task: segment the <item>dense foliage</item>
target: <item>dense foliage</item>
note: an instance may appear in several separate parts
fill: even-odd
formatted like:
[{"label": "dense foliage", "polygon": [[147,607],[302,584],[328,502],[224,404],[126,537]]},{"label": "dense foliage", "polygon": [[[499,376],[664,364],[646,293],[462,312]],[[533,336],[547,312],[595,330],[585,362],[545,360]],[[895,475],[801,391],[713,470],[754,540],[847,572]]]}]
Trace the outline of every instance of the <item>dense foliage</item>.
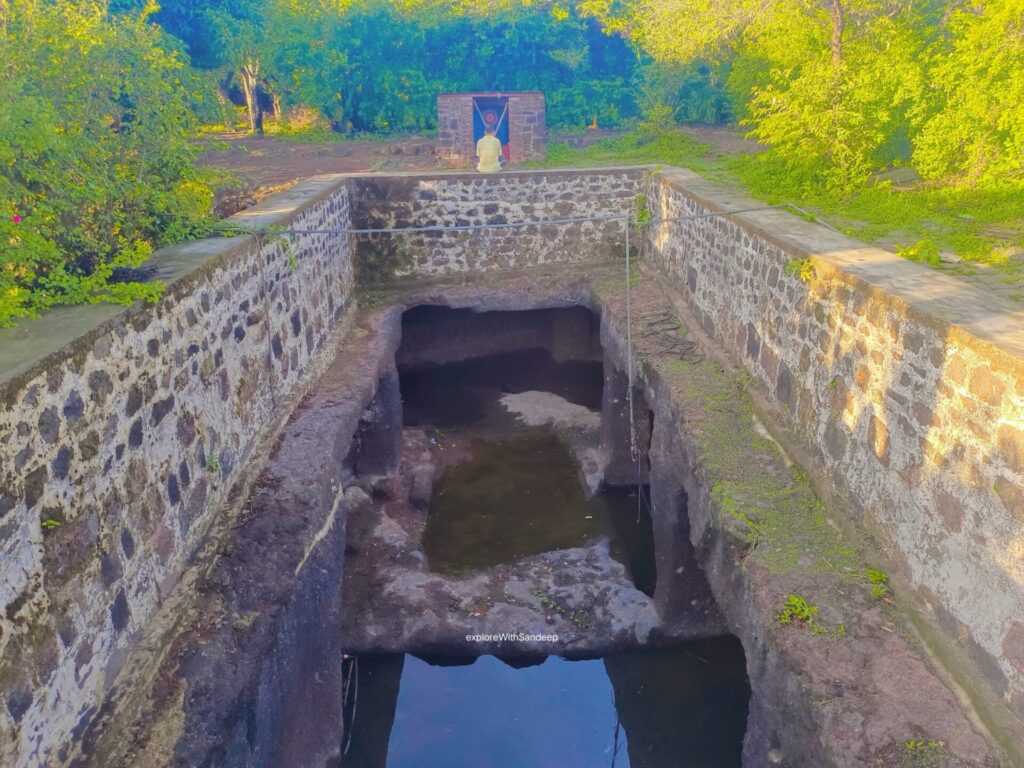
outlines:
[{"label": "dense foliage", "polygon": [[1024,167],[1024,0],[966,0],[952,4],[938,0],[636,0],[604,7],[600,12],[633,35],[638,44],[660,61],[682,62],[710,61],[729,66],[727,85],[734,109],[753,137],[772,148],[770,162],[786,161],[787,171],[816,186],[849,191],[860,185],[874,172],[897,163],[913,163],[924,176],[956,183],[1003,183],[1023,178]]},{"label": "dense foliage", "polygon": [[[334,130],[346,133],[421,130],[435,128],[434,94],[441,90],[538,89],[547,93],[551,125],[579,129],[596,115],[601,126],[617,127],[642,113],[668,106],[675,120],[714,123],[737,119],[770,150],[772,168],[782,163],[809,186],[838,191],[855,189],[877,170],[912,163],[924,177],[962,184],[998,184],[1021,178],[1024,161],[1024,0],[706,0],[232,0],[167,0],[154,19],[182,42],[197,67],[225,71],[245,96],[256,130],[265,106],[316,108]],[[144,0],[115,0],[127,9]]]},{"label": "dense foliage", "polygon": [[1024,175],[1024,0],[975,0],[962,7],[954,8],[949,14],[945,25],[949,33],[932,48],[932,66],[929,73],[939,92],[915,142],[913,161],[922,173],[932,178],[959,175],[970,181],[982,180],[996,182],[1005,177],[1021,179]]},{"label": "dense foliage", "polygon": [[190,138],[194,125],[185,83],[189,75],[179,58],[165,49],[160,31],[138,15],[109,20],[104,7],[91,3],[16,0],[0,3],[0,105],[0,235],[0,324],[10,324],[13,318],[32,315],[51,305],[111,300],[124,303],[157,295],[159,285],[117,281],[118,272],[138,267],[154,247],[189,237],[202,228],[210,212],[211,192],[192,171]]},{"label": "dense foliage", "polygon": [[[338,136],[435,129],[435,97],[440,90],[544,90],[552,127],[581,129],[596,117],[602,127],[629,127],[642,117],[641,129],[589,153],[701,166],[701,153],[671,132],[674,122],[738,123],[769,150],[731,163],[732,177],[764,197],[817,201],[819,210],[854,209],[892,229],[926,234],[908,253],[937,253],[925,230],[937,222],[954,228],[971,216],[970,234],[949,237],[964,254],[981,255],[987,246],[980,225],[998,212],[1001,229],[1024,196],[1024,0],[617,0],[164,0],[159,8],[154,0],[0,0],[0,325],[53,305],[155,296],[155,285],[125,281],[154,247],[199,233],[206,225],[212,193],[193,166],[192,138],[199,122],[220,122],[242,108],[253,132],[263,130],[265,111],[275,115],[271,126],[317,126]],[[900,165],[921,179],[912,197],[878,177]],[[569,159],[566,148],[555,146],[552,157]]]},{"label": "dense foliage", "polygon": [[595,20],[567,12],[554,14],[549,8],[487,6],[486,11],[469,6],[409,0],[278,0],[265,5],[265,27],[274,34],[264,34],[258,48],[265,74],[263,90],[282,107],[301,106],[317,108],[336,131],[382,133],[436,128],[436,94],[443,91],[490,90],[542,90],[547,94],[549,123],[556,126],[583,127],[597,115],[603,124],[615,127],[638,113],[636,80],[640,69],[637,56],[622,37],[606,35]]}]

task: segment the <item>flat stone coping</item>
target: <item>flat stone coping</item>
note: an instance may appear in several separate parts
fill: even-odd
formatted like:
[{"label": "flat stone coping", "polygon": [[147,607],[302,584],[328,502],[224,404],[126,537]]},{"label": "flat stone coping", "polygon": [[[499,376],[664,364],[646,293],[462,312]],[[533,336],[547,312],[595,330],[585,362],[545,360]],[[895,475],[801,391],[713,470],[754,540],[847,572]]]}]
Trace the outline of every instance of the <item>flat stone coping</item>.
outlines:
[{"label": "flat stone coping", "polygon": [[[1020,360],[1024,360],[1024,311],[1007,300],[990,294],[970,284],[902,258],[895,254],[866,244],[816,223],[807,221],[785,210],[775,209],[735,214],[730,217],[749,231],[802,258],[826,265],[878,292],[876,297],[883,297],[883,293],[905,304],[922,324],[936,327],[935,320],[947,325],[967,343],[974,337]],[[706,180],[691,170],[672,168],[658,171],[655,176],[714,211],[726,211],[767,205]]]},{"label": "flat stone coping", "polygon": [[474,170],[450,170],[431,172],[416,171],[374,172],[350,173],[347,177],[357,179],[404,179],[415,178],[427,181],[453,179],[473,179],[493,183],[509,177],[551,176],[568,177],[651,172],[655,167],[651,165],[616,165],[614,166],[599,166],[583,168],[530,168],[503,170],[498,173],[485,174]]},{"label": "flat stone coping", "polygon": [[[16,392],[20,385],[58,361],[89,350],[97,338],[115,327],[129,323],[132,318],[147,311],[145,303],[140,302],[130,307],[106,303],[52,308],[36,319],[22,320],[14,328],[0,328],[0,404]],[[173,245],[154,252],[149,262],[157,267],[156,277],[169,286],[163,301],[172,300],[187,292],[207,270],[234,254],[241,253],[254,245],[256,239],[250,235],[232,237],[215,237]],[[265,227],[287,223],[299,211],[332,194],[345,183],[345,174],[332,174],[312,177],[289,189],[276,194],[226,220],[243,228]]]}]

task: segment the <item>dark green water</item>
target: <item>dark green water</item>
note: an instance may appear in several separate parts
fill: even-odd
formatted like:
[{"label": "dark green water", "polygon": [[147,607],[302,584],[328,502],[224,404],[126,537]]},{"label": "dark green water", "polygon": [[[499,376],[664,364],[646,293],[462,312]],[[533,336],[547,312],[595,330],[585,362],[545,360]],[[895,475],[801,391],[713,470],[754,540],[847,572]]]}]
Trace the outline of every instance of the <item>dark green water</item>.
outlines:
[{"label": "dark green water", "polygon": [[[570,661],[551,656],[538,664],[515,668],[494,657],[449,659],[439,666],[409,655],[363,657],[358,660],[357,706],[348,710],[347,754],[339,765],[354,768],[731,768],[740,766],[750,692],[742,647],[734,637],[727,637],[661,649],[621,653],[594,660]],[[626,565],[637,587],[653,595],[655,580],[653,534],[646,507],[638,508],[636,488],[607,489],[587,499],[576,461],[551,428],[524,428],[500,406],[501,394],[538,390],[552,392],[595,411],[600,408],[603,379],[601,363],[554,363],[541,349],[400,372],[405,426],[428,427],[446,441],[472,439],[472,456],[444,471],[435,484],[422,545],[432,570],[454,575],[514,562],[529,555],[580,546],[606,536],[614,556]]]},{"label": "dark green water", "polygon": [[540,349],[529,349],[440,365],[432,365],[401,372],[401,386],[405,426],[430,426],[443,429],[472,426],[478,428],[487,422],[512,422],[498,401],[502,394],[542,391],[554,393],[573,403],[595,410],[600,410],[603,384],[603,366],[601,362],[583,361],[554,362],[547,351]]},{"label": "dark green water", "polygon": [[506,435],[474,438],[472,459],[446,469],[435,485],[422,544],[432,570],[447,574],[458,574],[514,562],[526,556],[584,545],[604,536],[610,540],[612,555],[628,568],[636,586],[652,595],[655,581],[655,572],[651,521],[645,507],[639,509],[635,488],[605,489],[588,499],[574,458],[550,428],[535,428]]},{"label": "dark green water", "polygon": [[644,768],[735,768],[739,766],[750,694],[741,646],[733,637],[655,650],[616,654],[599,660],[577,661],[549,658],[540,665],[515,669],[492,657],[480,657],[467,666],[433,666],[412,656],[364,657],[359,660],[359,700],[348,753],[341,765],[356,768]]}]

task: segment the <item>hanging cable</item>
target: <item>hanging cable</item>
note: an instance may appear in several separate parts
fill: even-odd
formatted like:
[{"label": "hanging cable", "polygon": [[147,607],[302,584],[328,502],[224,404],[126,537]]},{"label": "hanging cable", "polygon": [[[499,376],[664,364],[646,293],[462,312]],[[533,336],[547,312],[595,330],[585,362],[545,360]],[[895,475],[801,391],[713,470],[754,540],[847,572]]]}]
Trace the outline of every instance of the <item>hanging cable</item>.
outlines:
[{"label": "hanging cable", "polygon": [[621,748],[620,739],[621,725],[621,721],[618,714],[614,697],[614,689],[612,695],[612,705],[616,715],[616,722],[613,734],[613,740],[611,762],[611,768],[616,768],[617,757]]},{"label": "hanging cable", "polygon": [[[342,757],[347,755],[353,740],[358,697],[358,656],[350,656],[343,653],[342,658],[343,671],[343,687],[342,704],[343,712],[348,707],[350,691],[352,695],[352,703],[348,726],[345,730],[345,742],[342,753]],[[351,662],[348,666],[348,675],[344,675],[344,668],[346,660]]]},{"label": "hanging cable", "polygon": [[632,225],[631,218],[627,216],[625,223],[625,287],[626,309],[626,347],[627,369],[627,404],[629,415],[630,456],[634,466],[637,485],[637,515],[636,524],[640,523],[642,511],[642,472],[640,464],[640,454],[637,441],[635,421],[634,396],[634,364],[632,338],[631,272],[630,231]]},{"label": "hanging cable", "polygon": [[686,362],[698,362],[702,359],[696,341],[686,338],[686,327],[673,312],[668,311],[646,316],[642,320],[643,330],[638,334],[639,338],[644,339],[652,357],[665,357],[670,356]]},{"label": "hanging cable", "polygon": [[[403,227],[348,227],[304,229],[273,226],[263,227],[245,227],[225,221],[214,226],[213,232],[224,236],[265,235],[287,236],[302,235],[363,235],[462,232],[503,229],[508,230],[535,227],[622,221],[625,228],[625,261],[627,392],[627,406],[629,410],[630,450],[636,473],[638,505],[637,520],[639,524],[643,505],[652,512],[652,504],[643,492],[642,471],[635,423],[632,296],[631,275],[630,231],[633,221],[632,212],[624,213],[530,221],[458,225],[434,225]],[[670,312],[653,315],[640,337],[655,345],[650,354],[654,356],[672,355],[692,362],[701,360],[696,342],[686,339],[680,334],[683,324]],[[739,214],[773,210],[790,209],[805,219],[842,234],[838,229],[793,203],[784,203],[670,217],[652,218],[643,222],[643,226],[726,217]]]},{"label": "hanging cable", "polygon": [[625,290],[626,312],[626,349],[628,386],[627,393],[627,401],[629,409],[630,439],[630,455],[635,459],[638,453],[636,443],[633,404],[634,370],[633,361],[632,336],[631,280],[630,235],[630,221],[628,216],[625,220]]},{"label": "hanging cable", "polygon": [[[631,217],[629,213],[517,222],[458,225],[437,225],[402,227],[347,227],[304,229],[274,226],[260,227],[249,227],[225,220],[214,226],[212,233],[227,236],[260,235],[326,235],[330,234],[357,235],[471,231],[494,229],[512,229],[593,222],[630,221]],[[791,203],[777,204],[707,213],[651,219],[645,225],[659,224],[725,217],[738,214],[784,209],[790,209],[836,232],[842,232],[829,224],[816,218],[805,210]]]}]

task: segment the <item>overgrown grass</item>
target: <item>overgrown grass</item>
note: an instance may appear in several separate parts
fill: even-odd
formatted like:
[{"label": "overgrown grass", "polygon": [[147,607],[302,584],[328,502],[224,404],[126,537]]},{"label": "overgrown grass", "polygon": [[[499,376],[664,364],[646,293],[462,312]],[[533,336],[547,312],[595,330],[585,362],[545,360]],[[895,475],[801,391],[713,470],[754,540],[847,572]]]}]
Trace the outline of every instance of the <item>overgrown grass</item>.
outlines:
[{"label": "overgrown grass", "polygon": [[673,165],[691,168],[698,171],[715,169],[720,163],[710,156],[713,148],[682,132],[668,132],[652,136],[646,135],[642,132],[630,132],[618,137],[605,139],[587,147],[574,148],[567,141],[549,145],[547,160],[542,163],[527,163],[526,167],[576,167],[648,164]]},{"label": "overgrown grass", "polygon": [[1010,297],[1024,301],[1024,259],[1013,255],[1024,248],[1024,181],[1007,182],[998,187],[972,188],[918,184],[897,187],[890,180],[867,184],[852,191],[832,191],[811,180],[806,168],[794,167],[768,152],[735,156],[726,154],[680,131],[669,131],[656,134],[635,131],[582,148],[573,148],[566,142],[549,145],[547,162],[530,164],[534,167],[577,167],[634,164],[675,165],[689,168],[712,180],[738,188],[770,204],[792,202],[854,237],[895,251],[906,258],[937,267],[941,265],[940,252],[951,252],[965,260],[964,266],[943,266],[951,272],[975,273],[977,264],[992,269],[1010,289],[1021,292]]},{"label": "overgrown grass", "polygon": [[[864,241],[909,246],[924,242],[933,244],[936,250],[950,250],[967,259],[1009,267],[1007,253],[1014,246],[1024,246],[1024,183],[1006,183],[1000,187],[984,188],[944,187],[922,184],[901,188],[887,181],[866,185],[848,193],[820,189],[802,181],[796,170],[767,153],[728,158],[727,166],[736,180],[755,196],[772,203],[793,202],[826,215],[831,223]],[[932,250],[927,245],[919,250]]]},{"label": "overgrown grass", "polygon": [[266,136],[282,141],[316,144],[329,144],[340,143],[348,140],[344,134],[334,131],[330,127],[322,125],[309,125],[295,126],[286,121],[269,120],[264,125],[264,132]]}]

